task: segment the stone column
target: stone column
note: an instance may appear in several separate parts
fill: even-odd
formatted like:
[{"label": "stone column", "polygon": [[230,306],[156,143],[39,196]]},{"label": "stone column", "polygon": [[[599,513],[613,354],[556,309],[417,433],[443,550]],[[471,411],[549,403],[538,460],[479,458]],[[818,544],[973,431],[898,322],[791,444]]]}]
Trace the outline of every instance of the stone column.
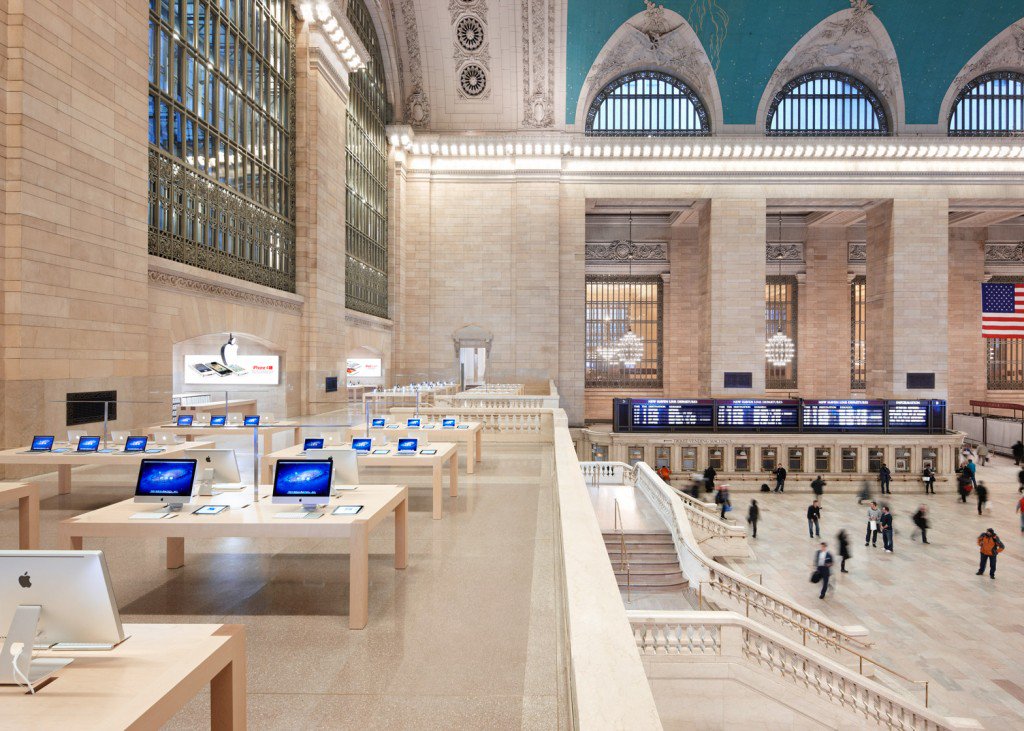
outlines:
[{"label": "stone column", "polygon": [[584,420],[585,308],[585,199],[577,190],[563,186],[560,200],[559,237],[559,274],[558,309],[559,331],[558,387],[561,406],[565,410],[571,426],[582,425]]},{"label": "stone column", "polygon": [[[310,42],[308,26],[302,25],[296,46],[296,291],[305,298],[302,321],[303,378],[302,414],[335,408],[348,396],[345,387],[345,304],[346,116],[348,100],[348,79],[346,71],[320,48]],[[325,393],[325,379],[327,375],[339,376],[339,392]]]},{"label": "stone column", "polygon": [[697,229],[691,226],[674,229],[668,242],[670,275],[664,278],[663,357],[663,389],[666,397],[693,397],[699,392],[698,373],[701,299],[698,285],[700,272]]},{"label": "stone column", "polygon": [[947,406],[947,414],[967,410],[971,399],[984,400],[987,391],[986,354],[985,340],[981,336],[981,285],[985,280],[985,260],[984,249],[988,231],[985,227],[963,228],[953,227],[949,232],[949,257],[948,286],[949,292],[948,339],[950,351],[949,368],[949,388],[950,402]]},{"label": "stone column", "polygon": [[[945,398],[948,390],[947,346],[948,340],[947,323],[949,236],[947,199],[894,199],[874,206],[867,211],[867,393],[870,398]],[[935,373],[935,389],[908,389],[907,373]]]},{"label": "stone column", "polygon": [[[699,214],[698,247],[700,254],[699,286],[701,295],[701,332],[699,380],[701,395],[743,396],[763,394],[765,387],[765,217],[766,203],[764,199],[714,199],[705,205]],[[727,372],[749,372],[752,376],[752,389],[725,389],[723,376]]]},{"label": "stone column", "polygon": [[848,261],[847,229],[843,226],[812,226],[808,227],[805,248],[806,277],[804,285],[799,288],[798,380],[801,396],[808,398],[843,398],[850,394],[850,361],[851,357],[850,334],[850,284],[847,277]]}]

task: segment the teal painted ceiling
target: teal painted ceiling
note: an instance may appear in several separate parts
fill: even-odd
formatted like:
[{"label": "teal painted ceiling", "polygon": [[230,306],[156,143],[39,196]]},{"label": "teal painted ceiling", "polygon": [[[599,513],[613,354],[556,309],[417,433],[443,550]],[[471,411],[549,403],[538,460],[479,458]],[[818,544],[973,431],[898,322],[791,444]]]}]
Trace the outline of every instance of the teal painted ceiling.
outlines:
[{"label": "teal painted ceiling", "polygon": [[[967,62],[988,41],[1024,15],[1024,0],[875,0],[873,10],[890,35],[900,63],[906,106],[906,122],[912,124],[936,124],[941,103],[949,84]],[[712,48],[716,30],[712,18],[724,29],[716,77],[723,102],[724,121],[728,124],[754,124],[757,107],[768,80],[785,54],[815,25],[833,13],[851,7],[848,0],[662,0],[664,6],[682,15],[694,28],[707,51]],[[583,81],[602,47],[621,24],[645,8],[640,0],[568,0],[566,120],[573,124]]]}]

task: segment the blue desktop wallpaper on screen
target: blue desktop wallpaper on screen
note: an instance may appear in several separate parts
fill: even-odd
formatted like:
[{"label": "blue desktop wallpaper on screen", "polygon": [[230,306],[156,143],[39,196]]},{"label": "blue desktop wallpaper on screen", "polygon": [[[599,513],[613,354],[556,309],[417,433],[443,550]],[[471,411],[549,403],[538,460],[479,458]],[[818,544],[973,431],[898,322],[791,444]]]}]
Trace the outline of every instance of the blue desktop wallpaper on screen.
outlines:
[{"label": "blue desktop wallpaper on screen", "polygon": [[275,494],[282,496],[305,496],[328,495],[329,491],[332,466],[328,463],[320,464],[292,464],[278,465],[278,473],[275,482]]},{"label": "blue desktop wallpaper on screen", "polygon": [[146,465],[139,481],[139,495],[190,495],[193,479],[193,469],[188,466],[176,466]]}]

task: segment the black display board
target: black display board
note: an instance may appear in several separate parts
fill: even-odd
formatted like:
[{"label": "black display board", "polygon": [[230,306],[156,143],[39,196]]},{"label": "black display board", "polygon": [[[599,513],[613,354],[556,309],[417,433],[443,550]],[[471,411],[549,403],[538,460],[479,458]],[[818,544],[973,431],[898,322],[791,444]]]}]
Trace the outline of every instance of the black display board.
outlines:
[{"label": "black display board", "polygon": [[791,433],[796,432],[897,433],[941,433],[945,431],[946,402],[942,400],[879,400],[721,399],[613,399],[613,427],[616,432],[707,432],[715,431]]},{"label": "black display board", "polygon": [[799,430],[800,402],[796,400],[766,400],[740,399],[738,400],[716,400],[716,421],[718,430],[755,431],[769,431],[778,432]]}]

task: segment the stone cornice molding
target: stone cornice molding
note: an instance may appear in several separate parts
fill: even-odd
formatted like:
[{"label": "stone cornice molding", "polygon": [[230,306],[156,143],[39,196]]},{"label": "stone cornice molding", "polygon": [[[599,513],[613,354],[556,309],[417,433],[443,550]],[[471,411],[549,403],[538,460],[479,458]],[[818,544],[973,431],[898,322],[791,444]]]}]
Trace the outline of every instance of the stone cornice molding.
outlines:
[{"label": "stone cornice molding", "polygon": [[347,104],[349,96],[348,73],[344,66],[339,61],[335,53],[329,50],[325,51],[318,40],[323,36],[318,31],[314,31],[310,33],[311,43],[309,49],[309,55],[310,65],[318,70],[331,88],[343,102]]},{"label": "stone cornice molding", "polygon": [[155,262],[151,258],[148,273],[149,284],[162,289],[182,291],[187,293],[280,310],[290,314],[301,315],[304,304],[304,298],[286,293],[275,294],[270,288],[240,282],[236,285],[225,283],[220,275],[204,272],[200,270],[192,271],[192,267],[165,266],[163,261]]},{"label": "stone cornice molding", "polygon": [[345,314],[345,322],[350,325],[380,332],[392,333],[394,329],[394,322],[381,318],[375,316],[346,309]]}]

